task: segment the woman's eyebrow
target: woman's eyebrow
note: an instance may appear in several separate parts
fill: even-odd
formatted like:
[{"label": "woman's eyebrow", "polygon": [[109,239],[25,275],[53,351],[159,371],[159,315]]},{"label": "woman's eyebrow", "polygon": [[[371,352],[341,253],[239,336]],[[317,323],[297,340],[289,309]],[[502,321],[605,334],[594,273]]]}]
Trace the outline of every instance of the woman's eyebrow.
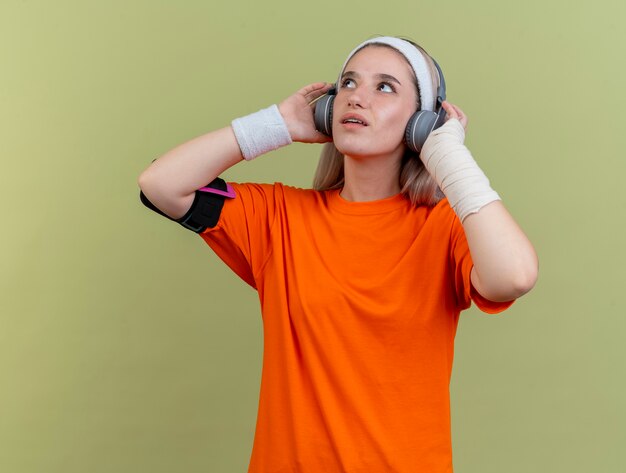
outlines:
[{"label": "woman's eyebrow", "polygon": [[353,71],[345,71],[342,75],[342,79],[347,78],[356,78],[356,79],[360,78],[360,75],[357,73]]},{"label": "woman's eyebrow", "polygon": [[402,85],[398,79],[391,75],[382,73],[380,73],[375,76],[379,79],[397,83],[398,85]]},{"label": "woman's eyebrow", "polygon": [[[402,85],[400,81],[393,76],[388,74],[382,73],[378,73],[374,75],[375,79],[393,82],[397,83],[398,85]],[[359,73],[352,71],[347,71],[342,74],[342,80],[345,78],[353,78],[358,79],[361,77]]]}]

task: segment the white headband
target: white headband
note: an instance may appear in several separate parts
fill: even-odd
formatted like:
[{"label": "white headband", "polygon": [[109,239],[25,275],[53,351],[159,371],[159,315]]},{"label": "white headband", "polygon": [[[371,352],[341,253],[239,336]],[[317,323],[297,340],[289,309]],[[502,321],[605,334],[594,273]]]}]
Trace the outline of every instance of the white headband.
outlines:
[{"label": "white headband", "polygon": [[339,76],[338,84],[340,84],[341,78],[348,62],[357,51],[369,44],[384,44],[390,46],[399,52],[407,59],[415,74],[419,86],[420,96],[421,110],[425,110],[434,111],[435,101],[435,92],[433,91],[432,80],[426,60],[420,51],[410,43],[404,40],[398,38],[386,36],[382,36],[365,41],[352,50],[344,63]]}]

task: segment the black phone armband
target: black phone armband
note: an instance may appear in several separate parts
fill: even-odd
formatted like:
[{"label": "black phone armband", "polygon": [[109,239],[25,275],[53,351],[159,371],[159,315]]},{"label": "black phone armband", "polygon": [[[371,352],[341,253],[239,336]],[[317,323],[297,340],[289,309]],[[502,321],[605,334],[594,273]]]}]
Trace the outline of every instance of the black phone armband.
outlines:
[{"label": "black phone armband", "polygon": [[231,186],[220,178],[216,178],[206,186],[196,191],[194,200],[190,208],[183,216],[178,219],[171,218],[151,203],[142,191],[140,191],[140,200],[146,207],[196,233],[201,233],[207,229],[215,227],[217,224],[226,198],[235,198],[235,193]]}]

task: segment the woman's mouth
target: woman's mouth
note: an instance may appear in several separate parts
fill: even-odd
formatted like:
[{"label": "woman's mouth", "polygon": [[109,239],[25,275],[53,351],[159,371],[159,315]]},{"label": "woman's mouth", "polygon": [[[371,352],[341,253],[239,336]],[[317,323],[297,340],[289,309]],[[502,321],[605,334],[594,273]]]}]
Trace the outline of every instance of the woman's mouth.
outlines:
[{"label": "woman's mouth", "polygon": [[350,126],[368,126],[368,124],[366,120],[362,116],[355,114],[347,114],[342,117],[341,122],[342,124]]}]

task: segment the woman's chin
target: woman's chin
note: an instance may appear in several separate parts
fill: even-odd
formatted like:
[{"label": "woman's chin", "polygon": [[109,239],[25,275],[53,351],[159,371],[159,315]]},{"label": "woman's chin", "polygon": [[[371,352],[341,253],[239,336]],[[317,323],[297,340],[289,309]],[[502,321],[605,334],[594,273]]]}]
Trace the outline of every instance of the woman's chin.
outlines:
[{"label": "woman's chin", "polygon": [[358,157],[369,155],[371,150],[361,142],[362,143],[356,143],[352,142],[353,140],[338,138],[334,138],[334,144],[338,151],[345,156]]},{"label": "woman's chin", "polygon": [[354,144],[340,143],[334,142],[335,146],[342,155],[355,159],[379,158],[383,158],[387,157],[393,159],[399,156],[400,158],[404,153],[404,147],[402,146],[392,149],[376,148]]},{"label": "woman's chin", "polygon": [[363,136],[356,136],[350,133],[343,133],[340,131],[337,133],[333,133],[333,141],[336,148],[342,155],[357,158],[363,158],[371,156],[396,156],[398,153],[403,154],[405,146],[400,137],[391,137],[385,136],[374,139],[369,139]]}]

